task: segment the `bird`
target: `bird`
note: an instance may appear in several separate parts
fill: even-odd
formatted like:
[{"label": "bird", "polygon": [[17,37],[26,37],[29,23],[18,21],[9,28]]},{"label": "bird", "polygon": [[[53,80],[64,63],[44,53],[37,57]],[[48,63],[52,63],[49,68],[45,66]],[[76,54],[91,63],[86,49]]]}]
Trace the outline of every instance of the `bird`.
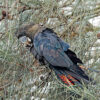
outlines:
[{"label": "bird", "polygon": [[75,85],[82,85],[83,83],[85,84],[89,84],[91,81],[90,77],[87,75],[83,69],[79,67],[79,64],[83,64],[83,63],[77,56],[74,51],[70,50],[70,45],[58,36],[54,31],[54,30],[44,26],[45,25],[40,24],[28,23],[30,24],[23,25],[16,30],[15,34],[19,41],[25,45],[28,48],[35,58],[36,59],[37,59],[40,64],[50,68],[52,70],[53,70],[58,79],[64,84],[68,86]]}]

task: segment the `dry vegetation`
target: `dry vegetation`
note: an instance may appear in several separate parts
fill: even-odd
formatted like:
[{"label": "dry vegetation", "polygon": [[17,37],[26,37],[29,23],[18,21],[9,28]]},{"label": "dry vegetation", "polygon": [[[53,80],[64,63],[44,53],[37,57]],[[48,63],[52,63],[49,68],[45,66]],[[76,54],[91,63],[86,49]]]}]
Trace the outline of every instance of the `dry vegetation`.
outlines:
[{"label": "dry vegetation", "polygon": [[[93,25],[88,22],[89,19],[98,16],[100,16],[100,1],[98,0],[43,0],[0,0],[0,100],[21,100],[19,99],[26,100],[80,100],[99,100],[100,98],[100,73],[93,72],[86,70],[86,71],[89,75],[91,77],[97,82],[95,86],[90,84],[87,89],[84,85],[83,89],[74,87],[69,87],[65,86],[57,80],[54,74],[54,72],[46,81],[46,77],[48,77],[49,69],[47,69],[43,66],[39,66],[34,59],[32,55],[29,51],[20,44],[14,34],[17,28],[24,24],[32,22],[37,23],[41,23],[48,27],[52,28],[57,32],[59,36],[69,43],[71,45],[71,49],[76,52],[79,58],[81,58],[84,63],[86,67],[90,67],[97,70],[100,70],[100,48],[98,49],[96,48],[100,46],[100,41],[99,43],[95,42],[97,41],[97,35],[100,31],[99,27],[93,27]],[[94,47],[97,47],[92,51],[90,49]],[[80,97],[77,97],[76,93],[80,95]],[[92,61],[92,63],[89,62]]]}]

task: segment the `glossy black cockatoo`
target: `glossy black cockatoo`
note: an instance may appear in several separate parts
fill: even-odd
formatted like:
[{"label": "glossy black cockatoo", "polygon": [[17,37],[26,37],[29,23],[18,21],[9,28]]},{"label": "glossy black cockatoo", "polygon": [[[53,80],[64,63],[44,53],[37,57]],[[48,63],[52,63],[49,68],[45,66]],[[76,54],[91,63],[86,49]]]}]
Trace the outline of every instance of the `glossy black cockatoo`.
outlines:
[{"label": "glossy black cockatoo", "polygon": [[69,49],[69,45],[67,43],[57,36],[57,35],[52,29],[44,27],[43,25],[36,24],[30,23],[32,24],[25,25],[21,27],[18,29],[17,30],[15,34],[20,41],[26,45],[30,50],[30,51],[39,62],[40,64],[44,65],[48,65],[48,67],[54,71],[58,79],[59,79],[65,84],[69,86],[70,85],[75,85],[85,83],[87,84],[90,83],[90,79],[89,78],[85,73],[78,65],[78,63],[82,63],[82,61],[78,58],[77,57],[75,53]]}]

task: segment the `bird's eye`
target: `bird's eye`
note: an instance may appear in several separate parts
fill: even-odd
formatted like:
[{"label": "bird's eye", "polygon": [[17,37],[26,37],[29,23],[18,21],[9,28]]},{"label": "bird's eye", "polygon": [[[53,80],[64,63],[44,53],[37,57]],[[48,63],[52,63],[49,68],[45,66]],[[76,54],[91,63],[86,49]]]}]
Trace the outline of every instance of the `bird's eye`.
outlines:
[{"label": "bird's eye", "polygon": [[22,43],[26,43],[27,41],[27,37],[25,36],[23,36],[19,38],[19,41]]}]

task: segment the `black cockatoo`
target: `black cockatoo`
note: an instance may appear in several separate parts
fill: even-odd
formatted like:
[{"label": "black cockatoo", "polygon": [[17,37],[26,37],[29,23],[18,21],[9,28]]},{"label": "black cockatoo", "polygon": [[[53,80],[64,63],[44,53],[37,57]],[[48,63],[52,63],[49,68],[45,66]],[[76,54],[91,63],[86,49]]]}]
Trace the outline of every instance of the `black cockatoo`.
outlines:
[{"label": "black cockatoo", "polygon": [[25,25],[21,27],[17,30],[15,34],[20,41],[26,45],[30,50],[30,51],[34,56],[40,63],[40,64],[44,65],[48,65],[48,67],[54,71],[58,79],[59,79],[65,84],[69,86],[70,85],[75,85],[85,83],[87,84],[90,83],[90,79],[85,73],[78,65],[77,63],[82,63],[82,61],[78,58],[77,57],[75,53],[69,49],[69,45],[60,38],[57,35],[52,29],[44,27],[44,26],[39,24],[35,24],[31,23],[32,24]]}]

